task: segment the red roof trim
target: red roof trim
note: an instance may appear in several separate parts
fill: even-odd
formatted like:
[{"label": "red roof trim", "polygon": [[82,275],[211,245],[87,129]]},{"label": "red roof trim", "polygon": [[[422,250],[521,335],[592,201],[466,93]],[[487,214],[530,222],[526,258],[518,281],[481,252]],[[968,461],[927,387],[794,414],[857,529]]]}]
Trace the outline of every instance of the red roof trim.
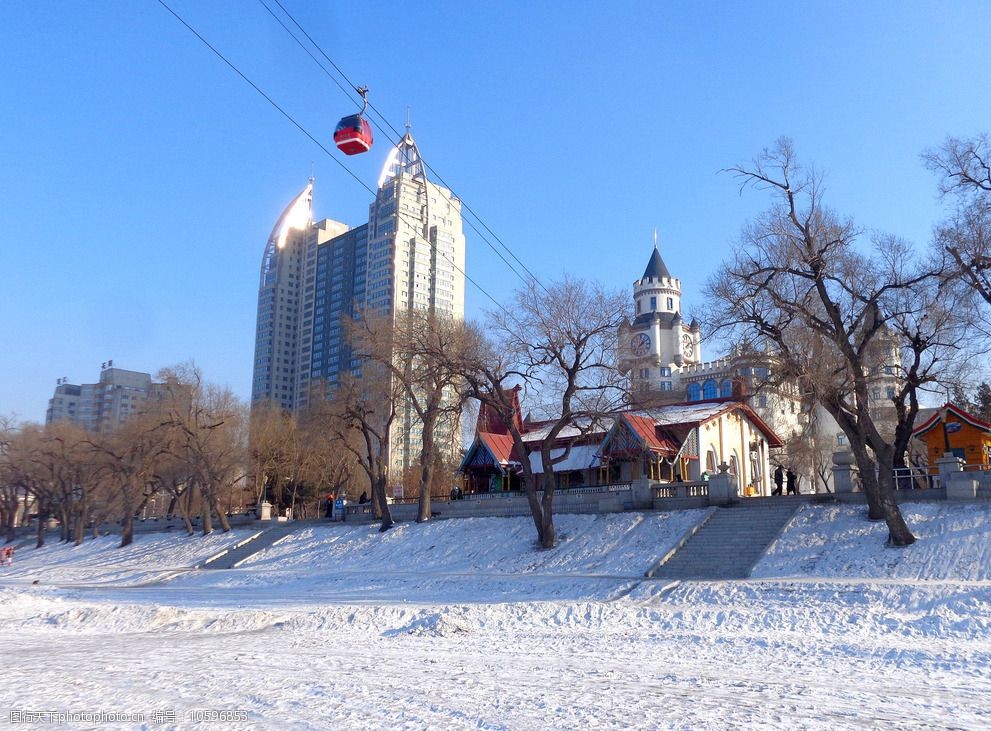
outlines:
[{"label": "red roof trim", "polygon": [[991,433],[991,424],[986,423],[978,419],[954,404],[948,403],[943,407],[939,408],[931,415],[927,421],[913,429],[913,435],[918,437],[930,431],[938,425],[943,424],[943,413],[944,409],[973,426],[987,433]]}]

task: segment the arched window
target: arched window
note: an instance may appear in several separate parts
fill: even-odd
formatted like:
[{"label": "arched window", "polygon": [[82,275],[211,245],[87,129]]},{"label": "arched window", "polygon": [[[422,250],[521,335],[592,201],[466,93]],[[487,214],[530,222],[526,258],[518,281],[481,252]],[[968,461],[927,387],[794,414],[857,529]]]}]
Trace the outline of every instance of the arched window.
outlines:
[{"label": "arched window", "polygon": [[727,379],[722,382],[720,386],[720,397],[727,398],[732,397],[733,393],[733,385],[731,380]]},{"label": "arched window", "polygon": [[717,473],[717,457],[714,449],[710,447],[707,451],[706,456],[706,470],[711,476]]},{"label": "arched window", "polygon": [[701,400],[702,396],[702,388],[700,384],[697,383],[693,383],[688,386],[687,393],[687,401],[697,401]]},{"label": "arched window", "polygon": [[703,390],[704,399],[711,399],[718,398],[719,393],[717,381],[713,380],[708,380],[704,383]]}]

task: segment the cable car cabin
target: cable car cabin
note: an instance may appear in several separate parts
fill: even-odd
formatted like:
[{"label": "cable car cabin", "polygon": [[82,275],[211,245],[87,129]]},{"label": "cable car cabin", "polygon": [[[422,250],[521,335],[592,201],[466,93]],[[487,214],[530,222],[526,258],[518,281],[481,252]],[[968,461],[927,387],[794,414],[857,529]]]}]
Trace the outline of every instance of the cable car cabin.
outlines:
[{"label": "cable car cabin", "polygon": [[354,155],[366,152],[370,149],[373,143],[372,129],[368,121],[359,114],[345,116],[338,124],[334,133],[334,141],[337,147],[347,155]]}]

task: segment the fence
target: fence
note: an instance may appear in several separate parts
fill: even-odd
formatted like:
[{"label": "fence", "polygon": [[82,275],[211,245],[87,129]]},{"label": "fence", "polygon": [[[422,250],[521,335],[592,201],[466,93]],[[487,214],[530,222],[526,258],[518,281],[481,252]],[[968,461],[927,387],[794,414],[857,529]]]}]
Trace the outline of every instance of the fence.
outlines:
[{"label": "fence", "polygon": [[903,468],[895,468],[894,475],[895,489],[900,490],[923,489],[936,489],[941,487],[940,476],[928,467],[907,467]]},{"label": "fence", "polygon": [[676,482],[656,485],[652,488],[654,499],[666,499],[700,497],[708,497],[708,482]]}]

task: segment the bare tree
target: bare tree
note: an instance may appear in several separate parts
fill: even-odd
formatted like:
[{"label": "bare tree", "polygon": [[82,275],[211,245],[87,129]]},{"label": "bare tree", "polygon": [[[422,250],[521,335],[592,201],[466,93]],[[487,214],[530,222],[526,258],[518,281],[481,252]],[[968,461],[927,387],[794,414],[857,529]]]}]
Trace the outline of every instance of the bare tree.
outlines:
[{"label": "bare tree", "polygon": [[314,445],[307,442],[295,416],[274,402],[256,404],[251,411],[249,447],[255,479],[257,503],[266,498],[274,503],[279,509],[286,508],[293,511],[300,487],[305,464]]},{"label": "bare tree", "polygon": [[355,321],[350,329],[354,353],[367,361],[376,361],[399,386],[402,393],[401,406],[409,406],[406,422],[417,422],[420,439],[417,522],[426,522],[431,516],[430,498],[435,467],[445,451],[438,446],[438,438],[451,442],[459,428],[458,419],[467,396],[459,364],[464,362],[470,337],[462,320],[428,310],[411,309],[392,317],[367,315]]},{"label": "bare tree", "polygon": [[301,416],[299,425],[301,442],[306,446],[302,468],[302,483],[306,489],[304,510],[312,509],[315,516],[321,499],[326,495],[328,500],[337,497],[353,497],[357,495],[353,480],[353,474],[358,465],[355,456],[343,443],[340,439],[333,438],[327,431],[327,422],[323,414],[326,401],[322,398],[316,401],[321,404],[321,408],[313,408],[313,401],[307,412]]},{"label": "bare tree", "polygon": [[[936,227],[933,244],[937,256],[949,256],[953,265],[946,270],[948,277],[957,279],[975,292],[986,304],[991,304],[991,166],[991,139],[982,134],[969,139],[948,137],[939,148],[928,151],[922,156],[926,166],[938,176],[938,189],[941,196],[953,203],[948,218]],[[982,333],[987,338],[989,331],[986,314],[980,324]],[[975,320],[971,326],[977,328],[978,324]]]},{"label": "bare tree", "polygon": [[198,490],[202,499],[201,511],[204,535],[212,532],[214,515],[219,521],[224,532],[230,531],[230,526],[218,500],[223,493],[245,480],[248,422],[247,409],[229,389],[205,383],[198,368],[190,364],[162,370],[161,376],[166,382],[167,399],[161,407],[171,431],[170,442],[172,454],[187,466],[190,487]]},{"label": "bare tree", "polygon": [[375,516],[380,519],[380,532],[388,531],[394,524],[387,498],[387,487],[390,477],[389,454],[392,426],[395,419],[401,388],[385,369],[374,362],[363,364],[360,378],[350,373],[343,376],[337,386],[311,400],[311,404],[320,404],[321,413],[312,415],[325,425],[327,433],[344,449],[350,452],[368,479],[372,495],[372,506]]},{"label": "bare tree", "polygon": [[157,413],[135,414],[111,433],[92,436],[86,441],[94,455],[96,472],[110,488],[115,501],[119,505],[122,526],[121,547],[129,545],[134,541],[134,519],[158,487],[155,477],[160,462],[168,453],[167,428],[169,422],[163,422]]},{"label": "bare tree", "polygon": [[[742,178],[742,185],[772,191],[774,205],[745,228],[731,260],[723,265],[708,285],[713,325],[730,330],[737,338],[770,342],[789,375],[801,379],[804,386],[828,412],[847,437],[859,467],[872,519],[886,519],[892,545],[908,545],[916,540],[902,517],[893,493],[893,467],[903,455],[918,406],[917,393],[921,386],[934,381],[949,347],[938,319],[927,311],[939,297],[940,271],[918,265],[904,244],[887,236],[874,239],[873,255],[862,254],[858,247],[860,232],[849,219],[842,219],[823,205],[821,178],[798,165],[790,141],[783,139],[751,163],[731,170]],[[886,433],[878,418],[879,397],[871,392],[872,383],[887,368],[900,385],[900,394],[886,394],[897,415],[894,435]]]},{"label": "bare tree", "polygon": [[21,430],[12,450],[14,463],[19,464],[21,478],[35,496],[38,507],[38,548],[45,543],[44,523],[50,514],[58,517],[61,542],[72,540],[77,544],[82,542],[86,525],[91,518],[94,506],[108,498],[99,477],[96,463],[88,447],[89,434],[82,428],[67,423],[57,423],[44,427],[31,426]]},{"label": "bare tree", "polygon": [[[464,353],[476,353],[461,367],[472,396],[497,413],[510,430],[516,453],[521,456],[520,472],[541,547],[550,548],[556,546],[556,531],[553,520],[554,465],[568,458],[572,445],[591,429],[597,428],[628,399],[625,380],[616,368],[616,329],[626,316],[627,300],[621,293],[607,291],[595,283],[567,277],[546,287],[534,281],[520,289],[507,307],[489,314],[490,341],[477,328]],[[541,430],[524,441],[524,426],[516,412],[518,387],[524,387],[527,400],[546,421]],[[539,450],[544,477],[542,496],[538,496],[536,479],[528,457],[528,443]]]},{"label": "bare tree", "polygon": [[16,435],[13,419],[0,416],[0,527],[7,542],[12,542],[15,537],[15,526],[21,504],[21,497],[25,494],[24,485],[17,466],[12,462],[11,447]]}]

